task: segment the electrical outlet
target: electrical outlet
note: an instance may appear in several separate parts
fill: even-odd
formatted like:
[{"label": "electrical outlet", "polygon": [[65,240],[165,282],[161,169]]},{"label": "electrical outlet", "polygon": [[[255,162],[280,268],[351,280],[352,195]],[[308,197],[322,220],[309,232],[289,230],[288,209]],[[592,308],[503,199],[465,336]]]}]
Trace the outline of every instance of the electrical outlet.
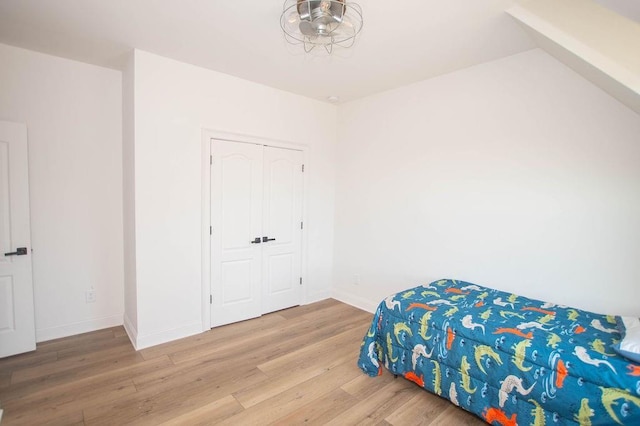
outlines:
[{"label": "electrical outlet", "polygon": [[355,285],[359,285],[360,283],[360,275],[358,274],[354,274],[353,277],[353,284]]},{"label": "electrical outlet", "polygon": [[96,302],[96,294],[95,290],[91,289],[93,290],[87,290],[85,294],[85,297],[86,303],[92,303]]}]

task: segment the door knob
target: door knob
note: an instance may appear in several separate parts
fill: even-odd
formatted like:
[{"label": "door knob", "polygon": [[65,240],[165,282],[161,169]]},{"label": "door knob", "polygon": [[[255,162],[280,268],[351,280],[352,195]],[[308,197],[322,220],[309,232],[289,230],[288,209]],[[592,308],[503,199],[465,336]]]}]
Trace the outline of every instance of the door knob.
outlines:
[{"label": "door knob", "polygon": [[12,256],[16,255],[19,256],[23,255],[27,255],[27,248],[25,247],[20,247],[14,252],[6,253],[3,255],[8,256]]},{"label": "door knob", "polygon": [[257,244],[261,243],[261,241],[259,237],[256,237],[253,241],[249,242],[252,244]]},{"label": "door knob", "polygon": [[273,238],[269,238],[265,236],[266,237],[262,237],[262,242],[274,241],[277,239]]}]

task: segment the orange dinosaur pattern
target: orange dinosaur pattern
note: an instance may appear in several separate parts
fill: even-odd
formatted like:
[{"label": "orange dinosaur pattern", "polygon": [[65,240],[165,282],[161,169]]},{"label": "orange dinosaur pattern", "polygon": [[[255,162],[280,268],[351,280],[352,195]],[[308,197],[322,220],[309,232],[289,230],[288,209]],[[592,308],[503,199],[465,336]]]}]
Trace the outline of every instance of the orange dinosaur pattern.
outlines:
[{"label": "orange dinosaur pattern", "polygon": [[527,339],[531,339],[533,338],[533,334],[531,331],[525,334],[520,330],[516,328],[499,328],[492,334],[500,334],[507,333],[516,335]]},{"label": "orange dinosaur pattern", "polygon": [[447,330],[447,339],[446,346],[447,350],[451,350],[453,343],[453,342],[455,338],[455,334],[451,328],[452,327],[448,327]]},{"label": "orange dinosaur pattern", "polygon": [[415,383],[421,387],[424,387],[424,380],[423,376],[417,376],[414,372],[410,371],[406,373],[405,373],[404,377],[408,380],[409,380]]},{"label": "orange dinosaur pattern", "polygon": [[451,293],[463,295],[468,295],[471,293],[460,290],[462,289],[454,288],[448,288],[444,291],[447,293]]},{"label": "orange dinosaur pattern", "polygon": [[521,309],[524,311],[533,311],[545,314],[546,315],[550,315],[555,316],[555,312],[539,308],[535,307],[525,307]]},{"label": "orange dinosaur pattern", "polygon": [[630,364],[626,367],[631,371],[628,373],[627,373],[628,375],[635,376],[640,376],[640,365],[634,365]]},{"label": "orange dinosaur pattern", "polygon": [[419,308],[431,311],[434,311],[438,308],[430,305],[419,303],[412,303],[407,307],[406,311],[408,311],[412,309]]},{"label": "orange dinosaur pattern", "polygon": [[517,426],[516,415],[515,413],[508,417],[505,412],[499,409],[493,407],[489,407],[483,414],[483,417],[487,422],[491,424],[494,422],[496,422],[504,426]]},{"label": "orange dinosaur pattern", "polygon": [[568,374],[568,372],[567,368],[561,358],[560,360],[559,358],[558,363],[556,369],[556,374],[557,372],[555,383],[556,387],[559,389],[563,387],[564,381]]}]

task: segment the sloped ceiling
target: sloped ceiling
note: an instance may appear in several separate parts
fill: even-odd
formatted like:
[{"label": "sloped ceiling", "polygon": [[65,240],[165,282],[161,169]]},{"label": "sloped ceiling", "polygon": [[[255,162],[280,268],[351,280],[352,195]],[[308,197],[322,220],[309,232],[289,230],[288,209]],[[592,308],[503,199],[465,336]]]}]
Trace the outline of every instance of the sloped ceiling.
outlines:
[{"label": "sloped ceiling", "polygon": [[507,10],[532,36],[538,45],[625,104],[640,115],[640,24],[588,0],[527,0]]},{"label": "sloped ceiling", "polygon": [[[279,26],[283,0],[54,0],[0,0],[0,43],[7,44],[107,67],[119,68],[124,57],[133,47],[280,89],[321,100],[337,95],[344,102],[534,48],[537,43],[504,11],[516,5],[516,0],[407,0],[386,2],[381,0],[357,0],[364,12],[364,28],[353,48],[336,52],[330,56],[310,56],[285,42]],[[640,14],[640,7],[628,7],[629,0],[597,0],[628,15]]]}]

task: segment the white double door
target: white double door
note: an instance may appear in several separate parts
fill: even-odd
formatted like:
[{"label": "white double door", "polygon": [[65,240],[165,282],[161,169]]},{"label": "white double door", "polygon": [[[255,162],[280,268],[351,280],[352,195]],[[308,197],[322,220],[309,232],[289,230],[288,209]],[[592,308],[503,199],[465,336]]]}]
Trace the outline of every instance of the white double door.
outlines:
[{"label": "white double door", "polygon": [[295,150],[245,143],[217,140],[211,140],[212,159],[211,164],[211,325],[213,327],[257,317],[263,314],[301,304],[301,264],[303,175],[303,152]]}]

